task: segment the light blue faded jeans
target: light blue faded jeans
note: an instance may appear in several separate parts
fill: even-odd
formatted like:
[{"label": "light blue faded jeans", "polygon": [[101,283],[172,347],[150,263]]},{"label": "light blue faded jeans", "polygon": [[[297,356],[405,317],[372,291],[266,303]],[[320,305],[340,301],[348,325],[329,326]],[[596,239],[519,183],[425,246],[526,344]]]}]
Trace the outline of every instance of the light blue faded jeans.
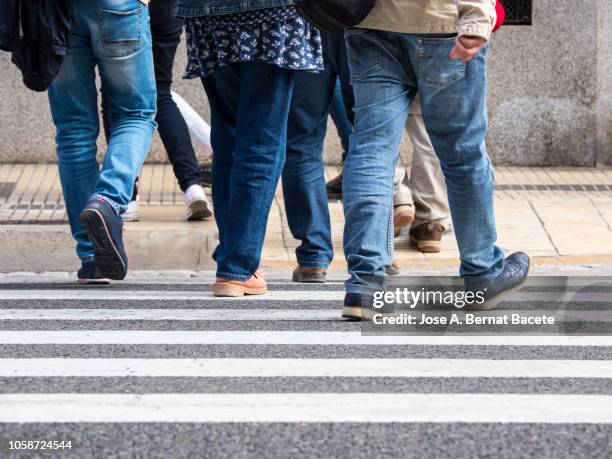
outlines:
[{"label": "light blue faded jeans", "polygon": [[[79,214],[92,196],[102,196],[119,214],[125,211],[132,195],[133,185],[148,152],[155,127],[156,89],[151,44],[148,8],[138,0],[74,0],[71,44],[59,75],[49,89],[50,106],[57,132],[56,137],[59,172],[72,233],[77,243],[77,254],[84,262],[93,259],[93,247],[79,223]],[[101,170],[96,159],[96,142],[99,132],[99,119],[95,70],[97,66],[107,97],[112,133]]]},{"label": "light blue faded jeans", "polygon": [[461,258],[460,275],[465,276],[497,276],[504,267],[503,253],[497,246],[493,204],[494,194],[494,173],[485,145],[487,126],[486,93],[486,47],[467,63],[450,60],[448,56],[456,36],[444,35],[417,35],[358,29],[346,32],[350,71],[355,98],[355,132],[350,141],[350,150],[344,167],[343,200],[345,217],[344,246],[350,277],[346,285],[348,293],[370,294],[384,285],[386,268],[393,258],[393,176],[401,139],[411,102],[418,91],[421,97],[423,118],[434,148],[439,158],[447,186],[451,213]]}]

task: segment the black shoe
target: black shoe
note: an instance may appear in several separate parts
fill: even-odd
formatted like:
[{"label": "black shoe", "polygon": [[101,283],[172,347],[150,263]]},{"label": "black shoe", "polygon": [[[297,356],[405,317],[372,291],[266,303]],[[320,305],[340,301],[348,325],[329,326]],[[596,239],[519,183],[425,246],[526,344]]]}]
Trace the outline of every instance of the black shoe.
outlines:
[{"label": "black shoe", "polygon": [[94,263],[104,277],[115,280],[123,280],[127,274],[128,262],[124,248],[122,238],[123,221],[109,204],[100,197],[90,200],[80,215],[80,223],[86,232],[89,239],[94,246]]},{"label": "black shoe", "polygon": [[344,304],[341,317],[352,320],[372,320],[375,315],[380,314],[384,316],[393,315],[395,312],[395,304],[390,305],[386,304],[381,307],[375,307],[374,302],[374,297],[371,295],[347,293],[344,300]]},{"label": "black shoe", "polygon": [[465,278],[466,290],[474,291],[479,290],[484,291],[484,302],[480,303],[473,303],[467,308],[471,310],[484,311],[493,309],[503,300],[506,295],[521,289],[527,280],[530,268],[530,260],[527,254],[520,252],[516,252],[506,258],[503,271],[493,280],[489,282],[484,282],[480,281],[476,278]]},{"label": "black shoe", "polygon": [[87,262],[82,262],[82,266],[77,273],[78,281],[79,283],[89,285],[99,285],[108,284],[111,282],[102,275],[92,260]]},{"label": "black shoe", "polygon": [[326,187],[328,199],[333,200],[342,200],[342,170],[336,177],[327,182]]},{"label": "black shoe", "polygon": [[212,187],[212,162],[207,162],[199,164],[199,168],[201,177],[201,185],[204,187]]}]

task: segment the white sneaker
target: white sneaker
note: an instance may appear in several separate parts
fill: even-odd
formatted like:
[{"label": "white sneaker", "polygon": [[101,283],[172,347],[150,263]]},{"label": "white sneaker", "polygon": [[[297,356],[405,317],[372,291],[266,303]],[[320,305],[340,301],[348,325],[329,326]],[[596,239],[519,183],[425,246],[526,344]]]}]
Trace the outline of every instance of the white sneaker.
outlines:
[{"label": "white sneaker", "polygon": [[207,198],[202,187],[197,184],[193,184],[185,191],[185,200],[187,207],[187,219],[191,221],[207,219],[213,215]]},{"label": "white sneaker", "polygon": [[126,212],[122,213],[122,218],[124,222],[136,222],[140,221],[140,211],[138,202],[134,200],[129,202]]}]

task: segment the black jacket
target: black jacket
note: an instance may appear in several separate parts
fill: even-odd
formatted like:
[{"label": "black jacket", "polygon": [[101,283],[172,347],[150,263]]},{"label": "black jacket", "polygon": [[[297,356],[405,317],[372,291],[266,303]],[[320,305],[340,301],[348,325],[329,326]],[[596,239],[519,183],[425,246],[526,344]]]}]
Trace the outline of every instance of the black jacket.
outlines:
[{"label": "black jacket", "polygon": [[19,67],[23,75],[23,81],[28,88],[37,91],[45,91],[57,75],[68,49],[70,34],[72,0],[0,0],[0,49],[12,52],[12,62]]}]

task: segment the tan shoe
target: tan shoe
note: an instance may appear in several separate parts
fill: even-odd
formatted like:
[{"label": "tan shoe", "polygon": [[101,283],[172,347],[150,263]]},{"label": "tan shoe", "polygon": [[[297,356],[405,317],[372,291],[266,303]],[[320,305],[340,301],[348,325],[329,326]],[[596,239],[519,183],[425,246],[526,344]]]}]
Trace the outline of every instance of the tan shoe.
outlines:
[{"label": "tan shoe", "polygon": [[389,276],[396,276],[400,274],[400,269],[399,265],[396,260],[393,260],[391,264],[385,268],[386,274]]},{"label": "tan shoe", "polygon": [[401,229],[409,225],[414,221],[415,213],[414,207],[409,205],[399,205],[394,208],[394,216],[393,220],[394,228],[394,236],[397,237],[399,236]]},{"label": "tan shoe", "polygon": [[213,295],[219,297],[238,297],[246,295],[259,295],[267,293],[267,284],[262,274],[259,270],[246,281],[233,280],[218,278],[213,286]]},{"label": "tan shoe", "polygon": [[435,222],[431,223],[426,223],[410,230],[410,243],[420,251],[426,253],[438,253],[441,249],[441,242],[442,236],[445,230],[440,224]]},{"label": "tan shoe", "polygon": [[294,282],[307,283],[326,283],[326,273],[325,269],[321,268],[306,267],[298,266],[293,272],[292,279]]}]

